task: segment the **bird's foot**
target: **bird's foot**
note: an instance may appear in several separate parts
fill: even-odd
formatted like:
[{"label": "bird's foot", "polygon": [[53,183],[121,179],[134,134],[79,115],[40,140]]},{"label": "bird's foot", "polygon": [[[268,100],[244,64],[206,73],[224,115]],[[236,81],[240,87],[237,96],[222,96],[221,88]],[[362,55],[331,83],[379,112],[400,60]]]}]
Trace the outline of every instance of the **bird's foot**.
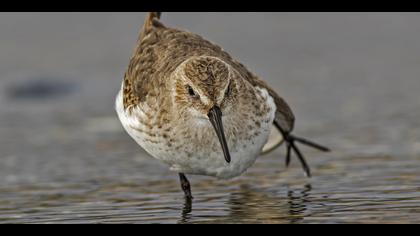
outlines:
[{"label": "bird's foot", "polygon": [[296,142],[298,142],[307,146],[317,149],[321,151],[328,152],[330,151],[330,149],[326,147],[303,138],[299,137],[297,137],[289,133],[284,132],[279,125],[275,123],[275,125],[279,130],[282,134],[286,143],[286,167],[288,167],[290,163],[291,151],[292,150],[293,150],[301,163],[304,171],[307,177],[311,177],[311,172],[309,167],[304,157],[300,151],[296,144]]}]

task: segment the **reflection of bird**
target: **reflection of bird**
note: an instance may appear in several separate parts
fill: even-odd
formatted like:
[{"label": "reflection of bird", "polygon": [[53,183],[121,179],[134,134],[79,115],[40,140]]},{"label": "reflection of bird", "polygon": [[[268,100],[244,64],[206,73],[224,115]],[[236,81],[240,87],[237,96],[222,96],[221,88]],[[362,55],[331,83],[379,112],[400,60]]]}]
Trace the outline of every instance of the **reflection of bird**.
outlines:
[{"label": "reflection of bird", "polygon": [[294,187],[287,191],[287,197],[282,195],[286,192],[261,191],[259,188],[254,188],[247,184],[242,184],[237,191],[231,192],[228,199],[217,199],[215,204],[212,203],[212,207],[219,210],[222,208],[224,212],[218,212],[209,219],[202,216],[207,213],[211,208],[206,207],[206,202],[200,202],[198,209],[192,215],[192,203],[186,199],[178,223],[224,223],[228,222],[245,223],[265,223],[269,224],[290,223],[299,223],[312,214],[309,208],[311,204],[311,185],[307,184],[302,187]]},{"label": "reflection of bird", "polygon": [[121,88],[116,99],[116,109],[123,126],[135,141],[154,157],[169,165],[170,169],[179,173],[182,188],[187,198],[191,198],[190,185],[184,173],[212,176],[220,178],[231,178],[239,175],[252,165],[260,153],[263,146],[267,141],[272,124],[278,128],[287,143],[287,160],[290,159],[290,150],[294,149],[309,176],[309,169],[293,141],[299,141],[324,150],[327,149],[290,134],[294,125],[294,116],[286,102],[269,86],[218,46],[193,33],[165,27],[159,20],[161,14],[155,12],[148,15],[140,34],[137,47],[127,69]]}]

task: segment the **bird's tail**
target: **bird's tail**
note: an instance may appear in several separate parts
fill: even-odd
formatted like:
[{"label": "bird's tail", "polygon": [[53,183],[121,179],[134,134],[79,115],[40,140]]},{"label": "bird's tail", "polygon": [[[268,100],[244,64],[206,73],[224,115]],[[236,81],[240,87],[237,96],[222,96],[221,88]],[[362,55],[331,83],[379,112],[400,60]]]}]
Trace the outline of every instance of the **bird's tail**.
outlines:
[{"label": "bird's tail", "polygon": [[164,27],[164,25],[159,21],[161,14],[161,12],[149,12],[147,15],[143,25],[143,30],[142,28],[139,38],[140,42],[144,37],[146,35],[152,30],[157,27]]},{"label": "bird's tail", "polygon": [[161,15],[161,12],[149,12],[146,19],[145,24],[152,25],[153,20],[155,19],[159,20]]}]

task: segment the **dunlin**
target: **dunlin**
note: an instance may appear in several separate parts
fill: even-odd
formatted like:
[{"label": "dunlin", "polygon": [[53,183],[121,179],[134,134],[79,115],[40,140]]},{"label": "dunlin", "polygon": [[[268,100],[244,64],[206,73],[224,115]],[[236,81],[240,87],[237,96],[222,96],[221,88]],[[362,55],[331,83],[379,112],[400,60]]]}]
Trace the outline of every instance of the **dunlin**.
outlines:
[{"label": "dunlin", "polygon": [[160,13],[152,12],[146,18],[135,50],[124,77],[121,88],[116,98],[116,110],[123,127],[136,142],[153,157],[167,164],[171,170],[179,173],[182,188],[187,199],[192,199],[190,184],[185,174],[204,175],[227,179],[239,176],[255,162],[268,138],[273,125],[279,130],[286,144],[286,164],[289,165],[291,149],[295,152],[303,166],[305,173],[310,177],[310,170],[304,158],[295,143],[299,142],[327,152],[327,148],[291,134],[295,119],[291,109],[285,101],[265,82],[252,73],[242,64],[232,57],[220,47],[193,33],[165,26],[160,20]]}]

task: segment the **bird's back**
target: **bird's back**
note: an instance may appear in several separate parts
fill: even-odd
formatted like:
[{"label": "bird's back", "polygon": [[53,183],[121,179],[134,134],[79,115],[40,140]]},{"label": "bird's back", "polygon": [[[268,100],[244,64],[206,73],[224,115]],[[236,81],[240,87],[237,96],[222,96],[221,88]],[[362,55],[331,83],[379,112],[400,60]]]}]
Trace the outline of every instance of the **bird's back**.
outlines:
[{"label": "bird's back", "polygon": [[254,86],[266,89],[273,98],[277,106],[276,119],[282,125],[284,130],[288,132],[293,129],[294,120],[294,116],[288,104],[269,86],[262,80],[252,73],[241,63],[232,57],[219,46],[205,39],[199,35],[186,31],[167,27],[159,21],[160,14],[154,13],[149,13],[139,37],[136,48],[130,62],[124,78],[124,108],[137,104],[146,99],[149,94],[158,94],[162,90],[167,89],[167,79],[180,63],[193,56],[210,56],[219,58],[231,66],[246,80]]},{"label": "bird's back", "polygon": [[169,78],[171,74],[177,67],[180,63],[193,56],[198,56],[205,55],[229,59],[229,55],[219,47],[204,39],[200,36],[196,34],[163,26],[162,24],[153,26],[149,31],[143,31],[140,37],[133,56],[130,61],[129,66],[126,72],[124,80],[125,91],[127,95],[123,105],[127,107],[144,100],[153,88],[160,89],[164,89],[166,86],[165,78]]}]

